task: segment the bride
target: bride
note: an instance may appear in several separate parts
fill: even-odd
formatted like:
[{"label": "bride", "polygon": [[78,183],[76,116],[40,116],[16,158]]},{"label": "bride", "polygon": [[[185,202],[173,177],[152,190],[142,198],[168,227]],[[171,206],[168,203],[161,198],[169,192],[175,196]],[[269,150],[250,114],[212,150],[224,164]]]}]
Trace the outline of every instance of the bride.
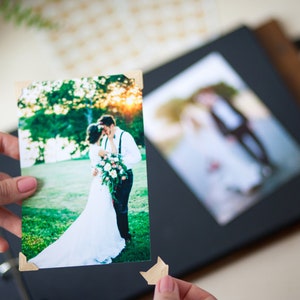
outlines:
[{"label": "bride", "polygon": [[[35,257],[28,261],[40,268],[46,268],[87,265],[104,264],[112,263],[112,258],[118,256],[125,246],[125,241],[120,235],[117,225],[116,216],[112,201],[112,197],[107,186],[101,183],[101,175],[97,174],[92,180],[87,203],[85,208],[78,218],[74,222],[63,234],[60,238],[46,248]],[[91,124],[87,129],[87,140],[90,144],[89,155],[93,169],[101,161],[101,157],[105,152],[100,146],[100,141],[103,135],[103,129],[95,124]],[[116,153],[116,149],[111,138],[112,152]]]}]

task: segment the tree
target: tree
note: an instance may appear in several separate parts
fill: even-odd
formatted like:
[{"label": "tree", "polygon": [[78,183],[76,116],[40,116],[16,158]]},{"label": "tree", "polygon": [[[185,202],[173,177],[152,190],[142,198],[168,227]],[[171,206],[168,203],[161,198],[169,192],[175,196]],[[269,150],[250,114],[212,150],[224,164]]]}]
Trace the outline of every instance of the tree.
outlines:
[{"label": "tree", "polygon": [[75,142],[76,147],[71,155],[79,150],[83,154],[87,146],[85,142],[86,130],[87,126],[98,119],[104,113],[110,113],[117,117],[119,125],[127,130],[132,131],[134,137],[140,145],[144,145],[143,127],[142,118],[142,94],[139,88],[135,85],[134,80],[130,79],[123,75],[116,75],[112,76],[104,76],[67,80],[63,81],[61,80],[41,82],[35,82],[24,89],[22,95],[18,101],[18,105],[21,116],[20,121],[20,129],[26,130],[30,130],[30,141],[39,143],[39,149],[40,153],[37,162],[43,162],[44,158],[44,149],[48,139],[53,138],[62,137],[66,138],[71,142]]}]

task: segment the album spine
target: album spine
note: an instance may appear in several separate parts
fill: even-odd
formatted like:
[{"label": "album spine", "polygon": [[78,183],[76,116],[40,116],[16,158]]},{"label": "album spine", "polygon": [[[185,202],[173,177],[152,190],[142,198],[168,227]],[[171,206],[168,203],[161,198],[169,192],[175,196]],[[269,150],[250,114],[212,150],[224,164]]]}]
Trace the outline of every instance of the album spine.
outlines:
[{"label": "album spine", "polygon": [[281,76],[283,81],[286,85],[290,92],[293,96],[298,104],[300,105],[300,56],[299,51],[296,46],[287,35],[281,23],[278,20],[272,19],[256,27],[254,30],[254,32],[259,42],[265,50],[270,60],[274,67]]}]

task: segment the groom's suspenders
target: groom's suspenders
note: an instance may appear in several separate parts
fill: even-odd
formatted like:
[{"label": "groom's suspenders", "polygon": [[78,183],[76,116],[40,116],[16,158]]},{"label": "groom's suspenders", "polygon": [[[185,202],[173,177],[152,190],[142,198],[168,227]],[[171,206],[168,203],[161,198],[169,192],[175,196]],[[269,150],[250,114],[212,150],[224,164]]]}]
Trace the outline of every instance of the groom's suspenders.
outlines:
[{"label": "groom's suspenders", "polygon": [[[121,154],[122,140],[122,136],[124,132],[123,130],[120,135],[119,143],[118,152],[120,154]],[[106,150],[108,140],[107,136],[105,142],[104,150]]]},{"label": "groom's suspenders", "polygon": [[124,132],[123,130],[120,135],[119,143],[118,152],[120,155],[121,153],[121,151],[122,147],[121,149],[122,145],[122,136]]}]

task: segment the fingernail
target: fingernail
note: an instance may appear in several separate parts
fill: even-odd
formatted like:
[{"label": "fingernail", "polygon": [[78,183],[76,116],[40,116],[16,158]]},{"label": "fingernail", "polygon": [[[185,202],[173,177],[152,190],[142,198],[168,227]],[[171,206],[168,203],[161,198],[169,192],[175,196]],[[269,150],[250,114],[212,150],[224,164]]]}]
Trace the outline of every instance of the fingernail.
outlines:
[{"label": "fingernail", "polygon": [[175,288],[175,285],[173,280],[171,276],[166,276],[162,278],[159,283],[159,291],[160,293],[173,292]]},{"label": "fingernail", "polygon": [[37,182],[36,178],[32,177],[24,177],[17,181],[17,187],[19,192],[21,193],[25,193],[30,191],[36,188],[37,184]]}]

